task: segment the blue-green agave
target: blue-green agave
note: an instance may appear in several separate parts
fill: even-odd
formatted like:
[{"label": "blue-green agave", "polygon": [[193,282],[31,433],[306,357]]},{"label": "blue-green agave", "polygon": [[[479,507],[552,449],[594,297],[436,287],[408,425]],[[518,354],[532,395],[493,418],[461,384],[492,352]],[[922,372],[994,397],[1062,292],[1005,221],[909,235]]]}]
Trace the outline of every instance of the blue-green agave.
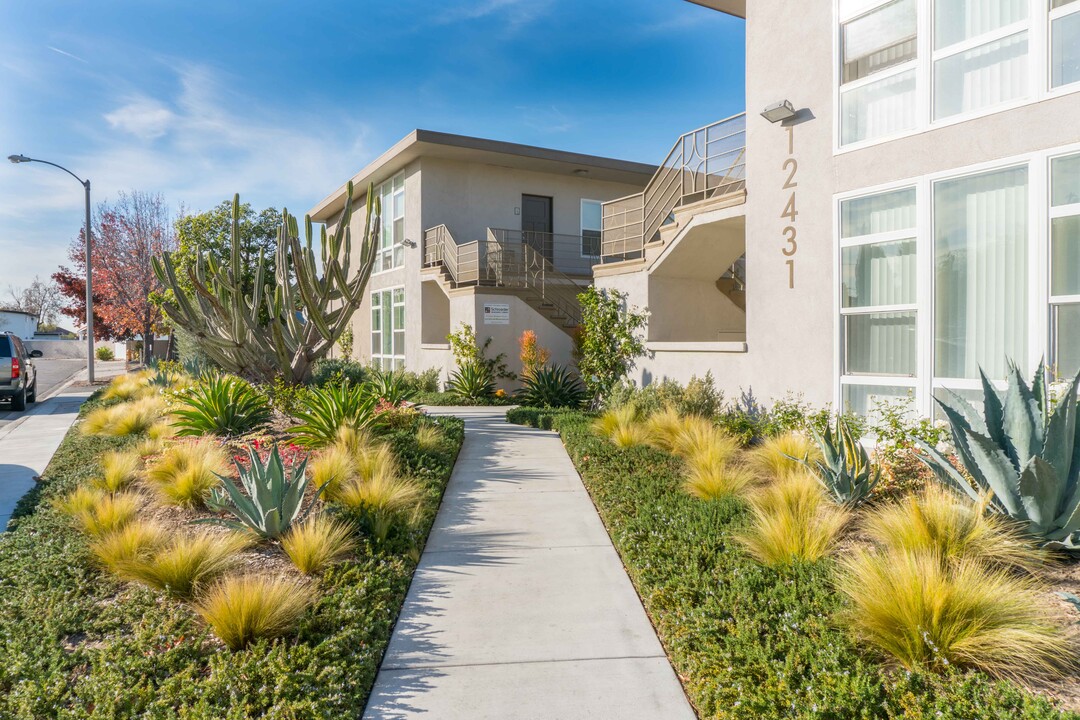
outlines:
[{"label": "blue-green agave", "polygon": [[921,443],[926,456],[922,458],[942,482],[964,492],[977,502],[988,502],[989,508],[1019,521],[1031,535],[1045,542],[1048,547],[1080,552],[1080,426],[1077,422],[1077,377],[1068,384],[1056,407],[1051,409],[1047,391],[1045,366],[1041,362],[1029,387],[1019,368],[1010,362],[1008,373],[1008,388],[1000,392],[981,370],[983,409],[982,415],[965,399],[952,392],[949,401],[937,400],[950,425],[953,444],[957,456],[970,477],[970,481],[949,462],[937,449]]},{"label": "blue-green agave", "polygon": [[813,469],[819,481],[830,495],[839,503],[851,506],[857,505],[865,501],[880,479],[880,469],[872,464],[868,453],[842,416],[837,415],[833,428],[826,426],[823,433],[811,427],[810,432],[822,454],[822,458],[811,463],[803,458],[803,462]]},{"label": "blue-green agave", "polygon": [[310,511],[313,503],[303,510],[303,503],[309,480],[306,474],[306,459],[286,469],[276,445],[264,463],[255,447],[248,447],[248,467],[236,463],[243,491],[237,487],[231,478],[220,476],[223,484],[212,492],[206,504],[211,510],[231,513],[237,520],[208,519],[202,522],[216,522],[238,530],[250,529],[262,537],[272,539],[280,537],[295,523],[302,521]]}]

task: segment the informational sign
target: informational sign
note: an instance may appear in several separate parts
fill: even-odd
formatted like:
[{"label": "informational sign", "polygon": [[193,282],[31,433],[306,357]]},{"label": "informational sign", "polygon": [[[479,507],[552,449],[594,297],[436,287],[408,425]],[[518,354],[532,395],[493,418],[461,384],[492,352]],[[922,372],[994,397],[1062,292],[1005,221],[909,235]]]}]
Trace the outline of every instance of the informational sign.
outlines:
[{"label": "informational sign", "polygon": [[484,304],[484,325],[508,325],[510,318],[510,304]]}]

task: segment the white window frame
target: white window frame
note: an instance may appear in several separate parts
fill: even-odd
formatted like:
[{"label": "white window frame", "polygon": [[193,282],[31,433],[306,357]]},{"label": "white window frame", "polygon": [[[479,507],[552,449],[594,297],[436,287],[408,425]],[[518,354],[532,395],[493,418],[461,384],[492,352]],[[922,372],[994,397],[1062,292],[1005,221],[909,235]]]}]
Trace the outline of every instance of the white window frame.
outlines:
[{"label": "white window frame", "polygon": [[[580,255],[581,258],[599,257],[599,253],[595,255],[584,253],[585,243],[584,233],[586,229],[584,226],[584,208],[586,203],[591,203],[599,206],[601,210],[601,227],[596,229],[588,228],[589,231],[602,232],[602,226],[603,222],[602,209],[604,201],[586,198],[582,198],[579,205]],[[597,250],[601,250],[600,245]]]},{"label": "white window frame", "polygon": [[[382,198],[385,189],[390,186],[391,208],[382,207],[380,220],[383,225],[389,220],[391,236],[393,232],[393,223],[400,218],[404,222],[406,211],[405,193],[406,193],[405,171],[401,170],[375,187],[372,192],[374,197]],[[381,246],[382,240],[380,229],[380,237],[376,238],[377,255],[373,276],[395,271],[404,265],[403,251],[399,262],[398,250],[405,246],[398,241],[385,248]],[[402,211],[400,216],[395,217],[393,213],[394,198],[400,194]],[[394,191],[393,184],[398,180],[402,181],[400,190]],[[389,257],[389,267],[384,266],[384,260]]]},{"label": "white window frame", "polygon": [[[399,307],[406,313],[405,285],[370,290],[371,303],[369,308],[373,316],[376,309],[374,298],[380,296],[378,309],[380,316],[380,328],[376,332],[373,322],[369,328],[369,347],[374,347],[373,339],[374,335],[379,334],[380,338],[379,346],[380,352],[371,351],[370,356],[373,364],[377,363],[380,367],[386,369],[386,362],[389,361],[390,369],[400,369],[405,367],[407,337],[403,336],[407,331],[407,315],[405,324],[401,328],[397,328],[394,323],[394,310]],[[390,332],[392,353],[388,354],[381,352],[383,347],[383,336],[386,332]],[[396,347],[394,336],[396,332],[403,332],[402,347]],[[383,307],[381,295],[389,293],[391,301],[389,308]],[[399,290],[401,293],[401,302],[394,301],[395,295]]]},{"label": "white window frame", "polygon": [[[1080,305],[1080,294],[1071,294],[1053,295],[1051,279],[1053,270],[1052,261],[1052,221],[1059,218],[1080,217],[1080,202],[1052,207],[1052,187],[1051,164],[1054,159],[1080,155],[1067,152],[1050,155],[1046,163],[1046,174],[1047,190],[1045,207],[1047,211],[1047,291],[1048,299],[1047,326],[1048,340],[1046,362],[1052,368],[1057,355],[1058,338],[1056,333],[1055,312],[1061,306]],[[1056,379],[1071,379],[1060,376]],[[1080,6],[1080,1],[1072,4]]]},{"label": "white window frame", "polygon": [[[1055,97],[1080,92],[1080,80],[1051,89],[1050,54],[1050,24],[1054,20],[1080,11],[1080,2],[1069,3],[1051,12],[1049,0],[1029,0],[1028,14],[1025,20],[937,50],[933,46],[934,0],[917,0],[917,53],[915,59],[841,86],[842,53],[841,24],[878,9],[893,0],[878,0],[845,17],[840,14],[840,0],[833,0],[833,111],[834,115],[833,148],[834,156],[855,151],[935,129],[1002,112]],[[1028,92],[1025,97],[933,120],[934,72],[935,61],[1019,32],[1025,29],[1028,33]],[[909,70],[915,66],[916,123],[913,128],[847,144],[842,143],[842,92],[879,80]]]},{"label": "white window frame", "polygon": [[[917,411],[924,416],[933,416],[933,391],[941,388],[977,390],[982,387],[978,379],[938,378],[934,377],[934,243],[933,188],[936,183],[997,170],[1026,165],[1028,169],[1028,301],[1027,363],[1032,370],[1041,359],[1051,362],[1051,316],[1053,301],[1080,300],[1080,295],[1050,297],[1050,221],[1052,217],[1070,215],[1080,211],[1080,203],[1050,209],[1050,163],[1052,159],[1080,153],[1080,142],[1062,146],[846,192],[834,195],[833,218],[834,394],[834,407],[842,408],[844,385],[907,386],[902,376],[842,376],[843,348],[841,248],[878,240],[876,235],[841,239],[841,205],[844,201],[914,186],[916,190],[917,316],[917,374],[912,380]],[[883,233],[883,238],[896,233]]]}]

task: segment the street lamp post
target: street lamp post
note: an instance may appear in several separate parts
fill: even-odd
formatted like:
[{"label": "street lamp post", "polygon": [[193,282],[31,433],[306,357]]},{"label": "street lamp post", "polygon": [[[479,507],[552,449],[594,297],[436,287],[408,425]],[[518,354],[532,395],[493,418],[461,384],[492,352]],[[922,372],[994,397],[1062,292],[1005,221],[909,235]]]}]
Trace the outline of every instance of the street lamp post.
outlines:
[{"label": "street lamp post", "polygon": [[93,311],[92,288],[92,250],[90,180],[83,180],[66,168],[54,163],[21,155],[12,155],[7,158],[14,164],[30,162],[37,162],[52,166],[62,170],[73,177],[84,186],[85,194],[85,253],[86,275],[85,285],[86,301],[86,316],[88,379],[89,384],[94,384],[94,364],[95,358],[94,349]]}]

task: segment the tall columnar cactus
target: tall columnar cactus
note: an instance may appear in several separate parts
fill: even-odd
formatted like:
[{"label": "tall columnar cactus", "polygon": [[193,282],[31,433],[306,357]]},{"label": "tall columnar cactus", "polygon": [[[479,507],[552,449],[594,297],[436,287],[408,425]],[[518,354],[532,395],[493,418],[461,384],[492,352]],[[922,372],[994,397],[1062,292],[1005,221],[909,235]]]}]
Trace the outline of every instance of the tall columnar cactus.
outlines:
[{"label": "tall columnar cactus", "polygon": [[251,291],[244,291],[241,280],[250,258],[242,254],[239,224],[239,195],[234,197],[230,256],[228,261],[199,253],[195,265],[187,271],[195,290],[195,298],[188,297],[177,281],[175,265],[169,252],[154,260],[154,269],[161,282],[173,291],[174,298],[162,307],[173,323],[195,336],[206,354],[228,371],[257,380],[269,380],[278,375],[293,383],[305,380],[313,363],[327,354],[341,336],[361,302],[375,262],[380,212],[379,201],[368,187],[365,221],[358,262],[354,270],[350,221],[353,208],[353,187],[350,181],[341,222],[334,233],[321,232],[321,264],[312,249],[313,233],[311,218],[305,216],[305,244],[301,246],[296,218],[284,210],[278,235],[274,283],[265,283],[266,259],[260,251],[255,267],[255,279]]},{"label": "tall columnar cactus", "polygon": [[922,443],[927,462],[941,481],[964,492],[977,502],[989,497],[989,508],[1020,521],[1028,532],[1051,547],[1080,551],[1080,425],[1077,421],[1077,377],[1068,385],[1055,408],[1050,409],[1045,379],[1045,369],[1041,362],[1031,386],[1027,384],[1017,366],[1010,362],[1007,390],[1001,391],[981,372],[984,410],[981,415],[963,398],[954,394],[950,402],[937,401],[950,424],[956,454],[970,477],[970,481],[934,448]]}]

